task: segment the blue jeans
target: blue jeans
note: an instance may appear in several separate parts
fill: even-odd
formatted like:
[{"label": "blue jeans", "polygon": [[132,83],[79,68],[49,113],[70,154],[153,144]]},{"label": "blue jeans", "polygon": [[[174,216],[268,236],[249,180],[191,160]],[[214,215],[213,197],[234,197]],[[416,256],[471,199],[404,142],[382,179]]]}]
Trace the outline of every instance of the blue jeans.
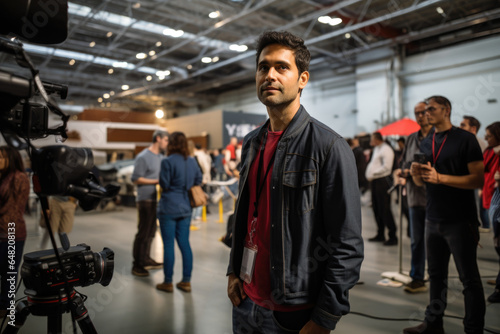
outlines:
[{"label": "blue jeans", "polygon": [[[448,283],[448,266],[451,254],[453,254],[454,261],[462,283],[465,306],[464,328],[466,333],[483,333],[485,309],[485,302],[484,293],[476,259],[477,247],[479,235],[477,226],[462,222],[448,221],[444,223],[431,222],[427,220],[425,228],[428,268],[430,283],[430,302],[426,310],[426,321],[438,326],[442,326],[444,312],[447,305]],[[454,295],[458,296],[460,292],[453,288]]]},{"label": "blue jeans", "polygon": [[189,242],[189,237],[191,216],[181,216],[181,217],[162,214],[159,215],[160,229],[164,246],[164,283],[172,283],[173,270],[175,259],[174,239],[177,240],[177,243],[181,251],[183,266],[183,282],[190,282],[193,265],[193,257],[191,248]]},{"label": "blue jeans", "polygon": [[426,212],[425,207],[410,207],[409,209],[411,236],[411,267],[410,276],[415,280],[424,280],[425,270],[425,261],[426,257],[425,250],[425,216]]},{"label": "blue jeans", "polygon": [[262,307],[254,303],[248,296],[247,298],[242,301],[238,307],[233,307],[233,311],[232,315],[233,321],[233,334],[266,334],[270,333],[275,334],[282,334],[299,333],[300,329],[287,329],[276,320],[282,318],[281,322],[285,321],[297,328],[305,325],[310,318],[310,310],[306,310],[291,312],[281,312],[275,313],[273,310]]},{"label": "blue jeans", "polygon": [[[14,264],[14,268],[10,268],[9,259],[9,246],[8,241],[4,241],[0,242],[0,274],[1,278],[0,291],[0,309],[8,309],[10,302],[9,294],[11,285],[8,279],[14,277],[17,284],[17,274],[19,266],[22,260],[22,256],[25,240],[21,241],[16,241],[14,245],[10,245],[15,247]],[[7,274],[9,273],[16,273],[14,274]],[[12,246],[10,250],[12,251]]]}]

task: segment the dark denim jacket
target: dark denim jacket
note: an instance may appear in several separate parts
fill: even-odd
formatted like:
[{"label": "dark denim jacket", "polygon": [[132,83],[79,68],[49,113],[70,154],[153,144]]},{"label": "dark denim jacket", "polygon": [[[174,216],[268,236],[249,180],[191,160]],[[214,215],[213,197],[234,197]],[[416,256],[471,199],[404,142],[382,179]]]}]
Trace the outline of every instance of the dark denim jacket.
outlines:
[{"label": "dark denim jacket", "polygon": [[[349,311],[348,290],[357,282],[363,257],[363,242],[361,236],[360,196],[357,179],[357,171],[352,151],[343,138],[323,124],[311,117],[302,105],[278,143],[271,182],[271,287],[274,299],[277,303],[292,305],[311,303],[315,305],[312,318],[316,323],[332,330],[341,316]],[[269,122],[248,134],[244,139],[239,195],[235,210],[236,217],[233,233],[233,242],[228,272],[239,276],[246,233],[249,203],[247,179],[250,166],[260,146],[260,142]]]}]

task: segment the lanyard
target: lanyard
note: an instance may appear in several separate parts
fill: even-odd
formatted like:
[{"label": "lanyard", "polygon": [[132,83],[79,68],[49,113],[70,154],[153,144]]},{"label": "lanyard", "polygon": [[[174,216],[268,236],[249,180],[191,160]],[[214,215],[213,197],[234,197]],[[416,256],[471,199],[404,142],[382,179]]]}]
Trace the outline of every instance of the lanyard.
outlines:
[{"label": "lanyard", "polygon": [[435,165],[438,158],[445,143],[449,132],[447,133],[446,134],[444,139],[440,146],[439,150],[438,151],[436,156],[435,151],[435,136],[436,132],[434,132],[433,136],[432,145],[433,163],[433,165]]},{"label": "lanyard", "polygon": [[276,149],[274,152],[268,165],[262,182],[260,182],[261,172],[263,167],[264,153],[265,147],[267,140],[267,131],[266,133],[263,142],[261,145],[258,169],[257,172],[257,185],[256,198],[254,204],[255,209],[253,215],[256,219],[258,215],[258,205],[260,196],[266,182],[266,180],[274,161],[276,153]]}]

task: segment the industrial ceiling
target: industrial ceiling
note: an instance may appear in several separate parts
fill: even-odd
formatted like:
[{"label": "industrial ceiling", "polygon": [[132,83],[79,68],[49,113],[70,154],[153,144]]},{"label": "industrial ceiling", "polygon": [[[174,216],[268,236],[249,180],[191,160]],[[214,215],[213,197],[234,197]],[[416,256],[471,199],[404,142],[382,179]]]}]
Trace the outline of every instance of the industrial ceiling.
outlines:
[{"label": "industrial ceiling", "polygon": [[[163,108],[169,117],[180,115],[187,110],[200,110],[214,104],[219,95],[253,82],[255,67],[255,40],[264,30],[287,30],[303,38],[311,51],[312,59],[310,70],[313,76],[327,70],[352,71],[356,65],[367,60],[363,55],[379,49],[392,50],[401,55],[410,55],[478,38],[500,33],[500,0],[461,0],[451,1],[429,0],[414,1],[394,0],[190,0],[76,0],[69,3],[68,37],[63,43],[55,45],[39,45],[25,43],[26,50],[40,71],[42,80],[69,86],[68,98],[60,103],[88,108],[107,108],[150,112]],[[0,57],[0,69],[18,72],[19,68],[2,53]]]}]

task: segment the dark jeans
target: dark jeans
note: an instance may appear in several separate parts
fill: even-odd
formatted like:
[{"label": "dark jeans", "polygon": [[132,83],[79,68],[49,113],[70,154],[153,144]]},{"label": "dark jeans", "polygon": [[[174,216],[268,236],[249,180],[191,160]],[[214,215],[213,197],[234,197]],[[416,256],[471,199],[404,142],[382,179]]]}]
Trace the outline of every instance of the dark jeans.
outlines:
[{"label": "dark jeans", "polygon": [[426,258],[425,247],[425,217],[426,211],[424,207],[410,207],[409,210],[410,217],[411,239],[411,267],[410,276],[415,280],[424,280],[425,270],[425,262]]},{"label": "dark jeans", "polygon": [[[20,263],[22,259],[22,255],[25,241],[16,241],[14,245],[9,249],[9,245],[7,241],[2,241],[0,244],[0,274],[1,278],[0,291],[0,309],[7,309],[9,306],[10,300],[16,298],[9,298],[11,287],[11,281],[7,281],[13,277],[15,278],[14,286],[17,282],[17,274]],[[11,248],[15,246],[15,251],[13,269],[10,265],[9,250],[14,250]]]},{"label": "dark jeans", "polygon": [[371,181],[372,200],[372,204],[376,222],[378,228],[377,237],[385,238],[385,234],[384,232],[386,226],[389,232],[388,237],[392,240],[396,239],[396,227],[391,208],[391,195],[386,193],[392,184],[389,177],[382,177],[384,178],[375,179]]},{"label": "dark jeans", "polygon": [[[483,333],[485,309],[485,298],[476,258],[478,239],[479,235],[477,226],[473,226],[462,222],[449,221],[444,223],[438,223],[427,221],[425,228],[428,268],[430,283],[430,302],[426,310],[426,321],[435,325],[442,326],[444,312],[447,305],[448,283],[448,266],[451,254],[453,254],[454,261],[462,283],[465,306],[464,328],[466,333]],[[458,290],[452,289],[454,293],[458,295]]]},{"label": "dark jeans", "polygon": [[[490,207],[488,211],[491,223],[493,227],[494,233],[494,241],[495,249],[499,256],[499,265],[500,263],[500,239],[499,241],[500,235],[500,189],[496,188],[491,201]],[[496,289],[500,289],[500,270],[496,279]]]},{"label": "dark jeans", "polygon": [[133,255],[134,261],[133,265],[139,267],[144,267],[150,258],[150,248],[156,232],[157,227],[156,220],[156,208],[157,204],[156,201],[150,200],[146,201],[139,201],[137,205],[138,207],[138,231],[135,237],[133,248]]},{"label": "dark jeans", "polygon": [[[238,307],[233,307],[233,334],[267,334],[271,333],[276,334],[280,334],[299,333],[300,329],[309,321],[310,317],[311,309],[291,312],[280,312],[276,313],[269,309],[259,306],[247,297],[247,298],[242,301]],[[293,327],[293,329],[285,328],[285,322],[289,326]]]}]

